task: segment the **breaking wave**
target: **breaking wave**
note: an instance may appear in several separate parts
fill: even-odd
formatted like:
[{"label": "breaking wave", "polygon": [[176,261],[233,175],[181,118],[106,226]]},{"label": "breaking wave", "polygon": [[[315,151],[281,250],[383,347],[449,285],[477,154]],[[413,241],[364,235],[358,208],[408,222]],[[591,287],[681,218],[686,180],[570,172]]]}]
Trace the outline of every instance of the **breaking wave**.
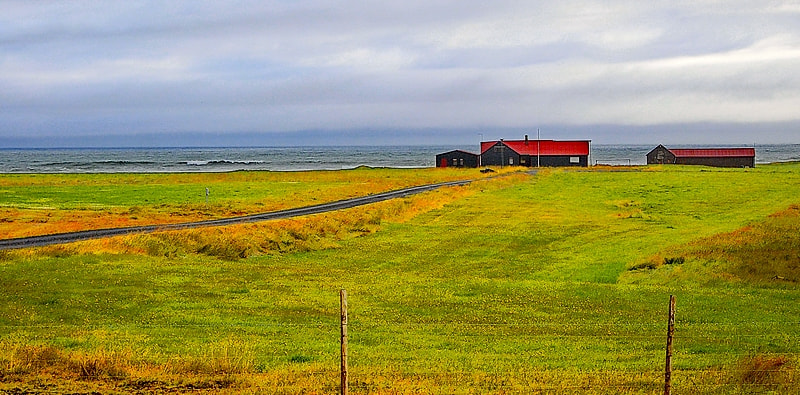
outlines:
[{"label": "breaking wave", "polygon": [[262,164],[266,162],[262,160],[190,160],[184,163],[190,166],[206,166],[239,164],[244,165]]}]

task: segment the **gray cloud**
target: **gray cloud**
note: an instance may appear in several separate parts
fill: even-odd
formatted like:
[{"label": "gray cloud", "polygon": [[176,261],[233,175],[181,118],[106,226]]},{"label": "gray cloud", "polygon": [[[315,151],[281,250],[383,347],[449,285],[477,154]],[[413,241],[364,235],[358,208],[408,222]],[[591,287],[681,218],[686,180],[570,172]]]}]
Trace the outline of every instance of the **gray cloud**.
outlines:
[{"label": "gray cloud", "polygon": [[346,130],[372,131],[379,144],[382,131],[437,130],[451,138],[476,130],[528,130],[545,124],[567,136],[596,129],[613,138],[610,128],[619,127],[619,140],[634,140],[629,129],[656,130],[659,137],[670,138],[668,124],[726,125],[708,132],[722,140],[739,134],[749,126],[783,125],[777,130],[760,134],[776,141],[797,142],[800,101],[800,4],[795,2],[705,1],[587,1],[538,2],[526,1],[417,1],[395,2],[310,0],[306,1],[168,2],[8,1],[0,3],[0,139],[24,136],[130,135],[153,133],[279,133],[283,136],[311,130],[343,134]]}]

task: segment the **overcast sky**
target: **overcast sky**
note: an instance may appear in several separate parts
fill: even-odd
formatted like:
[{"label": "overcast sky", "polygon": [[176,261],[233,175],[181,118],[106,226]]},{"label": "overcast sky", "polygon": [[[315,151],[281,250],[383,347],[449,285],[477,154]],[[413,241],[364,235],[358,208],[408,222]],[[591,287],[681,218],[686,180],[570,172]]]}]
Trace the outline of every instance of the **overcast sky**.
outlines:
[{"label": "overcast sky", "polygon": [[0,0],[0,143],[6,146],[199,145],[460,144],[486,139],[534,137],[539,127],[542,138],[591,139],[597,143],[800,143],[800,1],[614,1],[485,1],[461,0],[343,1],[309,0],[265,1],[90,1]]}]

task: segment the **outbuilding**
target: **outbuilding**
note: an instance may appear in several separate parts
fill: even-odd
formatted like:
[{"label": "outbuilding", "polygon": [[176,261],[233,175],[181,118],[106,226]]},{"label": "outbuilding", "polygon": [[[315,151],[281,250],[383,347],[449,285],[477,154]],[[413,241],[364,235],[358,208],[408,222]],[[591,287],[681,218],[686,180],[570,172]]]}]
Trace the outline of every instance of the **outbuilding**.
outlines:
[{"label": "outbuilding", "polygon": [[461,150],[454,150],[436,155],[436,166],[440,167],[479,168],[479,155]]},{"label": "outbuilding", "polygon": [[693,165],[702,165],[716,167],[743,168],[750,168],[755,167],[755,148],[667,148],[662,145],[659,145],[647,154],[647,164],[670,164]]},{"label": "outbuilding", "polygon": [[529,140],[526,135],[525,140],[506,140],[481,142],[481,162],[483,166],[491,165],[500,166],[557,167],[575,166],[582,167],[588,167],[590,151],[590,140],[567,141],[547,140]]}]

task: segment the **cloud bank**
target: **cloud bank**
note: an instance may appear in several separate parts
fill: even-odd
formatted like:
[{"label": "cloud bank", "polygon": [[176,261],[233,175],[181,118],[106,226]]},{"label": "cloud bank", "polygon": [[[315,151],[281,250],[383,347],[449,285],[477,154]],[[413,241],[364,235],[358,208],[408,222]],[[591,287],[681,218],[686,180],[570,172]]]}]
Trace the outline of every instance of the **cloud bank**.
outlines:
[{"label": "cloud bank", "polygon": [[787,1],[556,1],[408,1],[400,2],[307,0],[303,1],[168,1],[108,2],[8,1],[0,3],[0,139],[70,137],[203,134],[238,135],[295,136],[299,145],[309,131],[346,143],[353,130],[375,143],[406,130],[411,143],[425,143],[438,136],[444,142],[469,136],[543,128],[553,134],[598,134],[610,142],[650,139],[669,140],[673,129],[701,130],[687,135],[687,143],[741,139],[747,130],[761,130],[758,137],[777,142],[799,142],[800,127],[800,3]]}]

